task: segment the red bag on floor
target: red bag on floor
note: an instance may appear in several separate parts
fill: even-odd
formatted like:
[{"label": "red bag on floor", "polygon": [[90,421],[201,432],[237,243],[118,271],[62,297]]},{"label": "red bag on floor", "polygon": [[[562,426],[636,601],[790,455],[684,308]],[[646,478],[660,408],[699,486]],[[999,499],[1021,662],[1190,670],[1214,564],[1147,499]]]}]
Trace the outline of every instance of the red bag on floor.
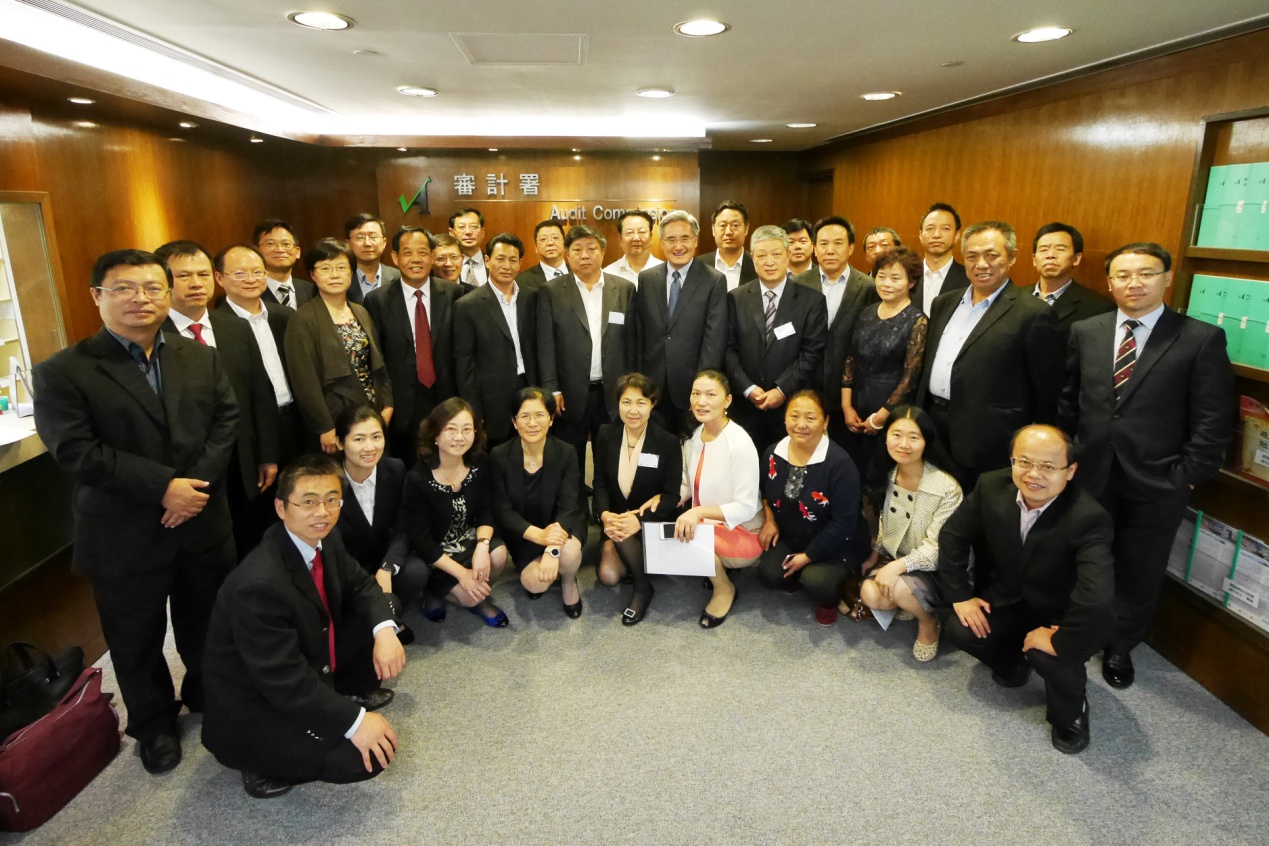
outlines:
[{"label": "red bag on floor", "polygon": [[53,711],[0,742],[0,831],[28,831],[41,825],[63,808],[113,759],[120,749],[119,717],[110,703],[113,694],[102,694],[100,669],[87,667]]}]

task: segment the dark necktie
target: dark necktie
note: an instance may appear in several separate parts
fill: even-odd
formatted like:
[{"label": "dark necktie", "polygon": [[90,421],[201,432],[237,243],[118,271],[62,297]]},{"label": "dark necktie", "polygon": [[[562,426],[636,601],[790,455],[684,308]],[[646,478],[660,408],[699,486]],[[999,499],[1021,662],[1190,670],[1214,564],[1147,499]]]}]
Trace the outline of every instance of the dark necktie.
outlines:
[{"label": "dark necktie", "polygon": [[668,312],[671,317],[676,307],[681,291],[681,272],[676,270],[672,275],[672,280],[669,292],[668,307]]},{"label": "dark necktie", "polygon": [[280,285],[277,290],[277,294],[282,305],[290,307],[291,303],[290,299],[291,293],[291,288],[286,285]]},{"label": "dark necktie", "polygon": [[330,609],[324,579],[324,570],[322,552],[318,549],[312,563],[311,574],[328,619],[328,646],[330,661],[330,668],[333,674],[336,667],[335,632],[335,625],[330,613]]},{"label": "dark necktie", "polygon": [[764,314],[766,343],[769,345],[773,340],[773,330],[776,312],[776,291],[767,290],[765,294],[767,301]]},{"label": "dark necktie", "polygon": [[433,358],[432,343],[428,318],[428,314],[421,290],[417,290],[415,294],[414,325],[415,333],[416,371],[419,382],[425,386],[431,388],[436,380]]},{"label": "dark necktie", "polygon": [[202,337],[203,327],[202,323],[191,323],[189,328],[193,334],[196,341],[203,345],[207,345],[207,341]]},{"label": "dark necktie", "polygon": [[1123,323],[1125,332],[1116,354],[1113,379],[1115,398],[1117,402],[1121,399],[1124,386],[1131,376],[1135,365],[1137,348],[1134,329],[1141,325],[1141,321],[1130,319]]}]

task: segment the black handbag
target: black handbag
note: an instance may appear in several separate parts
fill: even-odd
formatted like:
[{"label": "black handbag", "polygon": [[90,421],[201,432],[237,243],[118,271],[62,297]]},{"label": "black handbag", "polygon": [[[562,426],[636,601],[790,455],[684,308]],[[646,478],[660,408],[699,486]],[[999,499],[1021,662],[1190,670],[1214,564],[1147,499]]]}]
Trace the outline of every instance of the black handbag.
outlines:
[{"label": "black handbag", "polygon": [[0,741],[51,712],[75,683],[84,669],[84,657],[82,647],[73,647],[55,659],[28,642],[13,642],[0,649]]}]

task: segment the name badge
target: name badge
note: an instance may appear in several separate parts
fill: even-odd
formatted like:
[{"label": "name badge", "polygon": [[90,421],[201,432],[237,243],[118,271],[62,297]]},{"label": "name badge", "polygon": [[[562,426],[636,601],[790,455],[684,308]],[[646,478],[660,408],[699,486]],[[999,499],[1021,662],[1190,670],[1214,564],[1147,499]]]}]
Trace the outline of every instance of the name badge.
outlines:
[{"label": "name badge", "polygon": [[609,312],[609,324],[614,325],[624,325],[625,321],[625,314],[620,312]]},{"label": "name badge", "polygon": [[774,328],[773,332],[775,339],[783,339],[788,337],[794,335],[796,330],[791,322],[787,322]]},{"label": "name badge", "polygon": [[638,466],[641,467],[653,468],[654,469],[659,467],[659,457],[657,454],[641,453],[638,459]]}]

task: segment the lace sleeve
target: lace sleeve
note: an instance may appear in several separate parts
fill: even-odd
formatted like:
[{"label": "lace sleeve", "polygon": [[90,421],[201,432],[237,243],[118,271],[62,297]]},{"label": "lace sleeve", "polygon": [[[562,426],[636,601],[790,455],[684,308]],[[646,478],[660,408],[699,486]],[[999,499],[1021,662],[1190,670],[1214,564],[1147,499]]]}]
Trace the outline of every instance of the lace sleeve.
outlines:
[{"label": "lace sleeve", "polygon": [[895,389],[886,401],[884,407],[889,411],[906,401],[911,395],[922,368],[925,350],[928,319],[923,315],[918,315],[915,321],[907,343],[903,375]]},{"label": "lace sleeve", "polygon": [[848,355],[845,361],[841,381],[841,388],[852,388],[853,384],[855,364],[853,355]]}]

